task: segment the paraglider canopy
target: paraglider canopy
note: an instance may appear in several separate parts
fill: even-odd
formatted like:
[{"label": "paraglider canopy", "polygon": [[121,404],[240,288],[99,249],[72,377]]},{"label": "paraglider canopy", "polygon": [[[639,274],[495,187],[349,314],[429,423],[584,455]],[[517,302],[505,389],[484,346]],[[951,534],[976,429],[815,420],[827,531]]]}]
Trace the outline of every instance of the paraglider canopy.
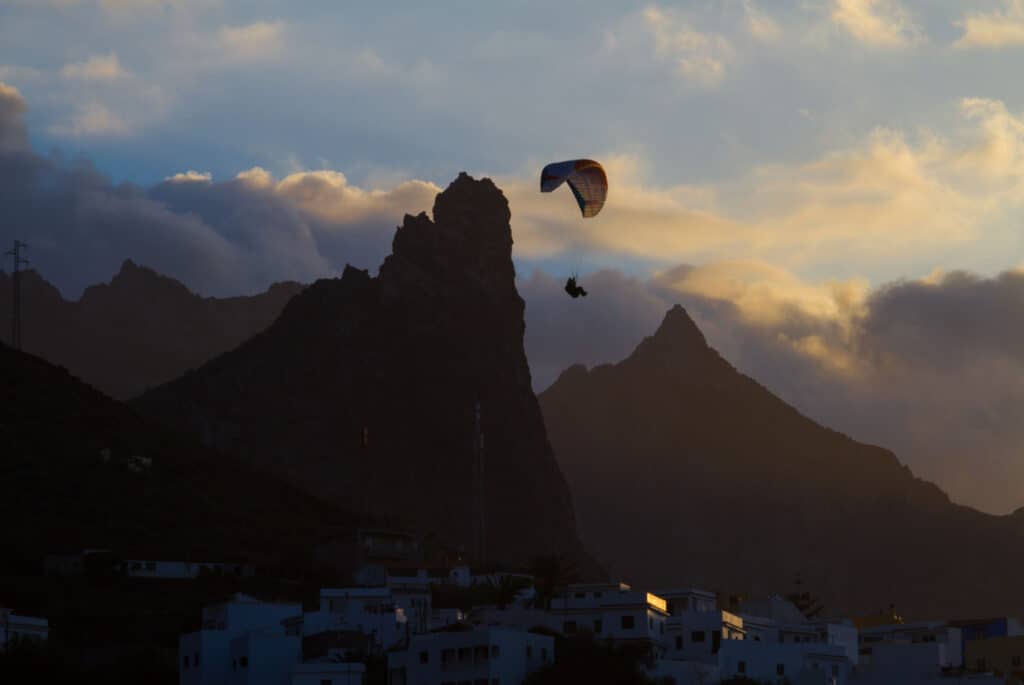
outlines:
[{"label": "paraglider canopy", "polygon": [[579,206],[584,218],[594,217],[600,212],[605,202],[608,188],[607,177],[603,168],[598,162],[587,159],[577,159],[549,164],[542,169],[540,185],[541,192],[551,192],[561,186],[563,182],[567,182]]}]

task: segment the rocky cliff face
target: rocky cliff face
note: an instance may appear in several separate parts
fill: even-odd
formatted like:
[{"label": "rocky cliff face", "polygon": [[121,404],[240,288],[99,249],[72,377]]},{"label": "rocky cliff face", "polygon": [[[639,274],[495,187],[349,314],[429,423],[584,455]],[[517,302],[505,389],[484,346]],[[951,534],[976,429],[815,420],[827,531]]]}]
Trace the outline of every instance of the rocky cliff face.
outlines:
[{"label": "rocky cliff face", "polygon": [[[289,299],[303,287],[296,283],[277,283],[258,296],[226,298],[203,298],[191,292],[183,284],[126,260],[109,284],[90,286],[78,301],[66,301],[57,289],[32,270],[22,274],[23,349],[62,366],[112,396],[123,400],[135,396],[145,389],[170,380],[233,347],[268,326],[277,317]],[[12,277],[0,272],[0,339],[7,340],[10,329]]]},{"label": "rocky cliff face", "polygon": [[828,610],[874,612],[895,602],[903,614],[925,618],[1024,612],[1024,594],[1016,589],[1015,570],[1023,560],[1021,514],[998,518],[953,504],[936,486],[916,478],[889,450],[862,444],[815,423],[736,370],[708,346],[693,320],[678,306],[669,312],[655,335],[643,341],[629,358],[615,365],[570,368],[540,398],[549,435],[576,498],[582,536],[590,551],[616,575],[651,585],[692,584],[731,592],[784,593],[792,591],[798,574],[807,588],[823,597]]},{"label": "rocky cliff face", "polygon": [[153,416],[198,431],[208,443],[234,451],[289,478],[311,492],[437,535],[469,556],[478,554],[478,526],[484,526],[487,559],[518,563],[540,553],[580,557],[570,494],[549,446],[523,348],[524,303],[515,289],[509,207],[505,198],[489,179],[475,180],[463,173],[436,199],[432,215],[406,216],[394,238],[393,249],[376,278],[349,266],[340,279],[318,281],[293,299],[270,329],[182,378],[145,394],[136,405]]}]

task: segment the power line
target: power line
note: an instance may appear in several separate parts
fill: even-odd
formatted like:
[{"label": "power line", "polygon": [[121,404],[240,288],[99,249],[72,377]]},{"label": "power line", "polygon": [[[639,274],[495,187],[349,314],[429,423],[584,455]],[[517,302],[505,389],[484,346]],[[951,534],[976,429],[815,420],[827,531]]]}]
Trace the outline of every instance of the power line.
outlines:
[{"label": "power line", "polygon": [[28,265],[29,261],[21,256],[21,250],[29,247],[24,243],[15,239],[13,249],[4,254],[13,257],[12,290],[13,298],[11,343],[15,350],[21,350],[21,308],[20,285],[20,268],[24,265]]}]

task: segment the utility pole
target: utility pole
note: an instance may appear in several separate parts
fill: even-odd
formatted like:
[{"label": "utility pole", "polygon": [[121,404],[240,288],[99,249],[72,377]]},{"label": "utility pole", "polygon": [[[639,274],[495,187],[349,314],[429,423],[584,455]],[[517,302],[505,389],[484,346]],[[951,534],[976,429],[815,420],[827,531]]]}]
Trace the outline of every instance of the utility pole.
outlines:
[{"label": "utility pole", "polygon": [[20,286],[20,270],[21,266],[30,264],[28,260],[21,257],[21,250],[29,247],[24,243],[15,239],[13,249],[4,254],[13,256],[12,288],[13,296],[11,344],[14,349],[21,350],[21,309]]}]

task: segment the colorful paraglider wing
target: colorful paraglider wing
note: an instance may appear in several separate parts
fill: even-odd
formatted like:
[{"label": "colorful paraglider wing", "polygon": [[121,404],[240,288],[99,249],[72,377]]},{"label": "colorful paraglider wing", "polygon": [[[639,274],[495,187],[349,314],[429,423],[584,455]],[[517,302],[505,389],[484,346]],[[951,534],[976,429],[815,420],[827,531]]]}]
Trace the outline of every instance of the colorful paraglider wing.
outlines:
[{"label": "colorful paraglider wing", "polygon": [[606,174],[600,164],[592,160],[582,159],[549,164],[541,172],[541,192],[550,192],[556,189],[564,182],[568,183],[584,217],[593,217],[599,213],[605,202],[608,187]]}]

